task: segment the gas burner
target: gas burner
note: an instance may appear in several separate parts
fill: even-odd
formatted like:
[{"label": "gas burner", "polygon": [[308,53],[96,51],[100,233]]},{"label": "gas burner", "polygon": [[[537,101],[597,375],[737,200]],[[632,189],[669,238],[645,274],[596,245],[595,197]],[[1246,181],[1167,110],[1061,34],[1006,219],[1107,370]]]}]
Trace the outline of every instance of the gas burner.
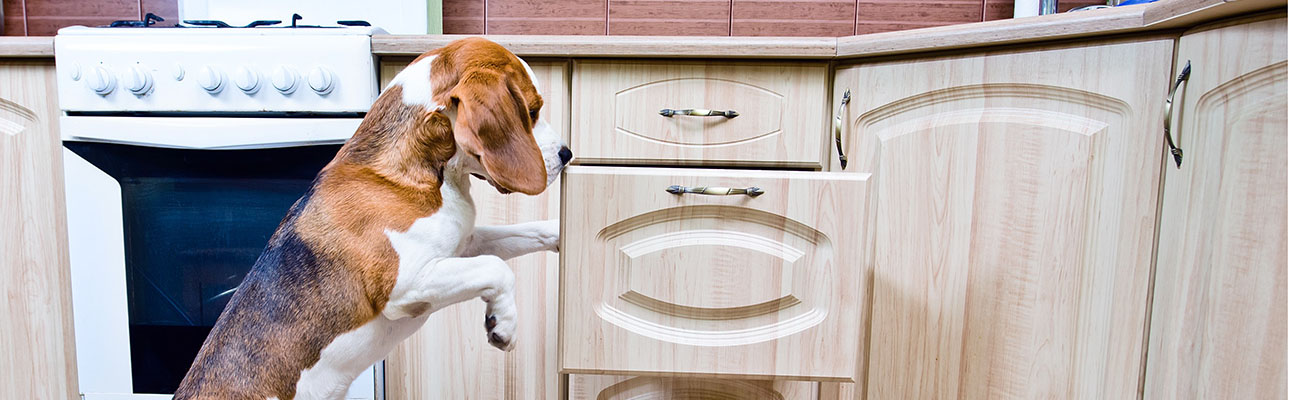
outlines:
[{"label": "gas burner", "polygon": [[282,20],[257,20],[252,22],[247,25],[238,27],[232,26],[220,20],[184,20],[183,22],[189,27],[204,27],[227,28],[253,28],[263,26],[270,26],[282,23]]},{"label": "gas burner", "polygon": [[163,18],[152,13],[147,13],[142,21],[129,20],[122,20],[114,21],[107,27],[152,27],[158,22],[166,21]]},{"label": "gas burner", "polygon": [[[284,28],[327,28],[350,27],[369,27],[372,25],[366,21],[360,20],[344,20],[336,21],[337,26],[306,25],[297,23],[304,18],[298,14],[293,14],[290,26],[274,26],[282,23],[282,20],[256,20],[244,26],[234,26],[219,20],[184,20],[182,25],[177,25],[180,27],[197,28],[254,28],[261,27]],[[137,21],[118,21],[124,23],[140,23]],[[121,25],[124,26],[134,26],[132,25]],[[115,22],[113,26],[117,26]]]}]

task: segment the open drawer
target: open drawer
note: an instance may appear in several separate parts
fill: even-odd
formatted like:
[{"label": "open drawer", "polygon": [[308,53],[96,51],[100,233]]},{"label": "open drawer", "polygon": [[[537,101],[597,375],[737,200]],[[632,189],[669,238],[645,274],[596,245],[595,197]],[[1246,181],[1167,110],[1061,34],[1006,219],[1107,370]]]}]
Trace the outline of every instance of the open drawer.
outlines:
[{"label": "open drawer", "polygon": [[[870,267],[866,236],[868,174],[776,171],[594,167],[568,167],[564,187],[561,289],[561,370],[566,373],[797,379],[823,381],[853,381],[857,376],[869,295],[865,283]],[[721,191],[716,187],[757,188],[760,195],[673,193],[684,190],[696,191],[705,185],[711,193]]]}]

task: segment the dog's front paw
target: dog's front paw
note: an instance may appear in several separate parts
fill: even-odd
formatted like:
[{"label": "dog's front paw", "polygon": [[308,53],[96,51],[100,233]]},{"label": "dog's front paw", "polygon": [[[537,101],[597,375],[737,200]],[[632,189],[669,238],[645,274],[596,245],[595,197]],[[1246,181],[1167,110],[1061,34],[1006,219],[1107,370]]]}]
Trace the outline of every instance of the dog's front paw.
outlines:
[{"label": "dog's front paw", "polygon": [[514,349],[517,324],[517,311],[512,297],[509,294],[492,299],[487,305],[485,320],[488,342],[493,346],[505,352]]},{"label": "dog's front paw", "polygon": [[538,229],[538,237],[543,245],[543,251],[559,252],[560,248],[560,225],[559,220],[548,220],[536,222]]}]

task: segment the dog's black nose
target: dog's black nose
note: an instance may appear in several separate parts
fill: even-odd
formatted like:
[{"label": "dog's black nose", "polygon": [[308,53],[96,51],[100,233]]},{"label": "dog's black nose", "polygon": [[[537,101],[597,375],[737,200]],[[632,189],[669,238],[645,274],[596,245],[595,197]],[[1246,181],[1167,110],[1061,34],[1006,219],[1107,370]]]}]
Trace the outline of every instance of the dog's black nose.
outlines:
[{"label": "dog's black nose", "polygon": [[571,159],[572,159],[573,155],[571,151],[567,146],[564,146],[559,150],[558,155],[563,165],[564,164],[568,164]]}]

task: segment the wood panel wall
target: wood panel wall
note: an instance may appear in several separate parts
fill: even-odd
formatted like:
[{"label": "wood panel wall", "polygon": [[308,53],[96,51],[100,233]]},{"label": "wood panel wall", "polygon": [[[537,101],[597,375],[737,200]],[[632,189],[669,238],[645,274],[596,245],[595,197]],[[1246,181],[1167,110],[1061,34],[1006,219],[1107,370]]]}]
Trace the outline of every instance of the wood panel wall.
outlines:
[{"label": "wood panel wall", "polygon": [[53,36],[62,27],[78,25],[91,26],[107,25],[116,20],[139,20],[147,13],[151,12],[166,19],[166,23],[178,22],[178,0],[2,0],[5,20],[3,35],[12,36]]}]

